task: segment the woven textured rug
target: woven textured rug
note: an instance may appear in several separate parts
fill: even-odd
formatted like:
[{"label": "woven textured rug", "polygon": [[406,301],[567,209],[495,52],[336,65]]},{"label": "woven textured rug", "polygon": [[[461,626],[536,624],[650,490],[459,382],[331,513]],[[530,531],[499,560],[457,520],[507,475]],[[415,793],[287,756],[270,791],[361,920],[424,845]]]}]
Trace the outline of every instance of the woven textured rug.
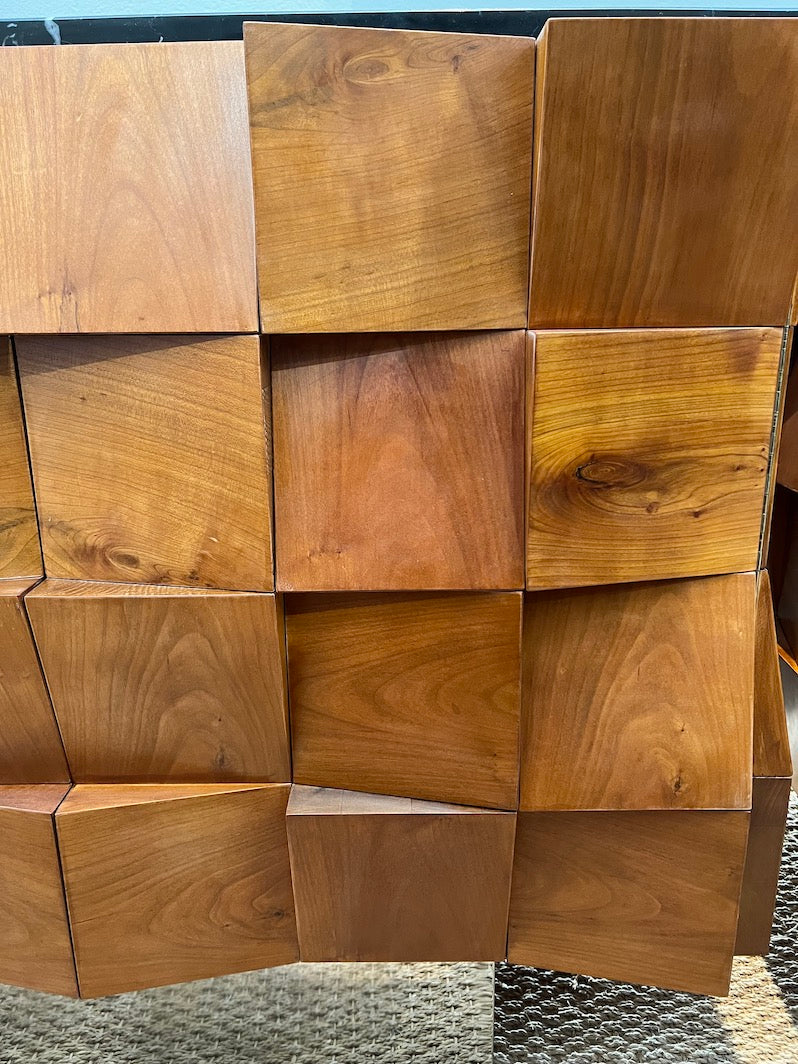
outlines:
[{"label": "woven textured rug", "polygon": [[[490,1064],[494,1019],[493,966],[472,964],[332,965],[293,966],[87,1002],[76,1002],[8,988],[0,990],[0,1064],[486,1064]],[[502,965],[496,966],[494,1060],[504,1064],[798,1064],[798,801],[793,797],[771,956],[736,961],[730,998],[710,999]]]}]

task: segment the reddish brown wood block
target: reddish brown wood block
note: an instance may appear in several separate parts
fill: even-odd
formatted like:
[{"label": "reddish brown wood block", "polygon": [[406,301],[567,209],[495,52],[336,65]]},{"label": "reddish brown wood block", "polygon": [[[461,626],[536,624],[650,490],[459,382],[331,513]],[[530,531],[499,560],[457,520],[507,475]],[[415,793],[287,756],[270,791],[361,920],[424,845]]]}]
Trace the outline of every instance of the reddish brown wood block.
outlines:
[{"label": "reddish brown wood block", "polygon": [[245,332],[257,329],[253,202],[249,160],[243,46],[237,41],[10,48],[0,53],[0,119],[4,148],[0,158],[0,332],[69,333]]},{"label": "reddish brown wood block", "polygon": [[0,580],[0,784],[51,784],[68,782],[70,778],[61,739],[40,668],[33,639],[23,603],[23,594],[35,585],[29,580],[8,580]]},{"label": "reddish brown wood block", "polygon": [[77,786],[57,812],[56,820],[81,996],[92,997],[294,962],[298,957],[285,822],[288,785]]},{"label": "reddish brown wood block", "polygon": [[282,601],[273,595],[203,591],[196,589],[46,580],[31,593],[26,601],[74,779],[79,782],[116,781],[141,782],[286,782],[291,780],[286,693]]},{"label": "reddish brown wood block", "polygon": [[53,814],[69,789],[67,785],[42,785],[38,786],[0,786],[0,982],[73,997],[77,996],[77,986],[62,882],[57,851]]},{"label": "reddish brown wood block", "polygon": [[282,590],[322,590],[510,589],[523,587],[523,417],[524,333],[518,331],[436,334],[333,335],[312,337],[281,337],[272,339],[277,585]]},{"label": "reddish brown wood block", "polygon": [[795,247],[798,243],[798,26],[791,18],[572,18],[549,20],[538,43],[533,234],[530,324],[544,328],[784,325],[796,275]]},{"label": "reddish brown wood block", "polygon": [[17,346],[47,575],[67,578],[208,587],[239,590],[273,590],[270,467],[268,455],[268,372],[257,336],[106,336],[98,337],[18,337]]},{"label": "reddish brown wood block", "polygon": [[390,797],[294,786],[288,809],[288,830],[301,956],[302,961],[486,961],[503,959],[506,949],[507,910],[516,814]]},{"label": "reddish brown wood block", "polygon": [[319,595],[289,595],[287,621],[294,778],[299,783],[507,809],[517,808],[520,683],[521,592],[498,593]]},{"label": "reddish brown wood block", "polygon": [[24,429],[11,344],[7,338],[0,337],[0,579],[42,575],[42,561]]},{"label": "reddish brown wood block", "polygon": [[245,25],[262,323],[267,332],[318,332],[423,329],[519,328],[525,324],[527,299],[534,59],[534,42],[529,38],[303,25],[255,23]]}]

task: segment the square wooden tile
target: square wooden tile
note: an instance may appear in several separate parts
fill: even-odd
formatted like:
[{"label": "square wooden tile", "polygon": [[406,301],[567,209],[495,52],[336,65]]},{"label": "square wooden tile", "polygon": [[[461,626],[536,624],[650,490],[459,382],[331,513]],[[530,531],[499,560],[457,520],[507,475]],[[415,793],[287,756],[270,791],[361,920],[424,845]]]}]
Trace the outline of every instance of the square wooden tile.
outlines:
[{"label": "square wooden tile", "polygon": [[289,963],[298,959],[285,822],[289,786],[280,784],[250,785],[76,786],[57,812],[56,820],[81,996],[91,997]]},{"label": "square wooden tile", "polygon": [[257,782],[289,782],[291,777],[286,691],[282,602],[272,594],[229,593],[149,586],[46,580],[31,593],[26,602],[74,779],[79,782]]},{"label": "square wooden tile", "polygon": [[268,455],[268,373],[257,336],[107,336],[99,337],[18,337],[17,346],[47,575],[66,578],[196,586],[240,590],[273,590],[270,465]]},{"label": "square wooden tile", "polygon": [[288,595],[287,625],[294,778],[297,783],[506,809],[517,808],[521,661],[521,593],[465,593]]},{"label": "square wooden tile", "polygon": [[507,909],[516,814],[414,800],[294,786],[288,808],[288,830],[301,957],[302,961],[486,961],[503,959],[506,949]]},{"label": "square wooden tile", "polygon": [[559,331],[530,334],[528,383],[527,588],[538,589],[743,571],[756,569],[782,338],[780,329]]},{"label": "square wooden tile", "polygon": [[0,332],[59,333],[247,332],[258,328],[255,270],[253,201],[248,148],[248,127],[242,44],[236,41],[51,46],[4,49],[0,55],[0,121],[5,149],[0,154],[0,243],[3,265],[0,271]]},{"label": "square wooden tile", "polygon": [[261,316],[265,332],[316,332],[433,329],[519,328],[526,320],[531,175],[534,42],[531,38],[249,22],[244,28],[255,192]]},{"label": "square wooden tile", "polygon": [[510,589],[523,587],[523,427],[524,333],[513,331],[445,334],[334,335],[272,338],[276,549],[279,590],[322,590]]}]

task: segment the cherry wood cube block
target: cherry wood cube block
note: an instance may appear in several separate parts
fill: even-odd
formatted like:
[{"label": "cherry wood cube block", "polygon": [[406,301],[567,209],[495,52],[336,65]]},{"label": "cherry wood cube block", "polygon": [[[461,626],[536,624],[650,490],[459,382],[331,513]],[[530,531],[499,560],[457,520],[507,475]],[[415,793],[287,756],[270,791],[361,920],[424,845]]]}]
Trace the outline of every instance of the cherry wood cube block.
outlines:
[{"label": "cherry wood cube block", "polygon": [[770,581],[766,570],[759,577],[757,606],[754,696],[753,767],[752,815],[740,902],[740,913],[735,950],[736,954],[765,955],[769,949],[782,849],[792,779],[792,767],[780,673]]},{"label": "cherry wood cube block", "polygon": [[746,811],[655,810],[637,811],[519,812],[509,929],[509,962],[634,983],[639,983],[703,994],[727,994],[737,928],[738,908],[750,813]]},{"label": "cherry wood cube block", "polygon": [[10,339],[0,337],[0,579],[9,578],[41,576],[43,569],[21,406]]},{"label": "cherry wood cube block", "polygon": [[549,20],[538,42],[534,198],[530,324],[550,328],[785,325],[796,275],[795,249],[798,241],[798,25],[792,18],[570,18]]},{"label": "cherry wood cube block", "polygon": [[81,997],[92,997],[290,963],[298,958],[285,821],[288,784],[247,785],[76,786],[57,812],[56,821]]},{"label": "cherry wood cube block", "polygon": [[526,810],[621,810],[750,809],[751,797],[753,686],[756,603],[756,575],[748,573],[708,578],[549,592],[526,596],[523,643],[524,672],[520,808]]},{"label": "cherry wood cube block", "polygon": [[184,588],[47,580],[31,592],[26,602],[73,775],[77,782],[117,781],[142,782],[287,782],[291,779],[282,602],[272,594],[231,593]]},{"label": "cherry wood cube block", "polygon": [[527,588],[538,589],[745,571],[757,566],[782,338],[780,329],[555,331],[530,334],[528,379]]},{"label": "cherry wood cube block", "polygon": [[77,997],[77,987],[63,887],[57,850],[53,815],[69,789],[68,784],[33,786],[0,786],[0,982],[72,997]]},{"label": "cherry wood cube block", "polygon": [[209,587],[237,590],[273,590],[270,465],[268,455],[268,372],[257,336],[107,336],[99,337],[19,337],[17,346],[47,575],[66,578]]},{"label": "cherry wood cube block", "polygon": [[261,311],[264,332],[315,332],[438,329],[519,328],[526,323],[535,42],[530,38],[304,25],[249,23],[244,26],[255,195]]},{"label": "cherry wood cube block", "polygon": [[289,595],[287,625],[294,778],[297,783],[507,809],[517,809],[521,662],[520,656],[522,593],[458,593]]},{"label": "cherry wood cube block", "polygon": [[301,959],[307,961],[489,961],[502,959],[506,952],[507,911],[516,814],[393,797],[294,786],[288,808],[288,830]]},{"label": "cherry wood cube block", "polygon": [[70,778],[64,751],[23,603],[23,596],[36,581],[4,579],[0,581],[0,784],[44,784],[67,783]]},{"label": "cherry wood cube block", "polygon": [[248,127],[242,43],[234,41],[9,48],[0,52],[0,124],[5,148],[0,156],[0,331],[39,333],[245,332],[257,330],[253,203],[248,144]]},{"label": "cherry wood cube block", "polygon": [[281,590],[320,590],[513,589],[523,587],[523,423],[524,333],[513,331],[439,334],[338,335],[272,338],[277,587]]}]

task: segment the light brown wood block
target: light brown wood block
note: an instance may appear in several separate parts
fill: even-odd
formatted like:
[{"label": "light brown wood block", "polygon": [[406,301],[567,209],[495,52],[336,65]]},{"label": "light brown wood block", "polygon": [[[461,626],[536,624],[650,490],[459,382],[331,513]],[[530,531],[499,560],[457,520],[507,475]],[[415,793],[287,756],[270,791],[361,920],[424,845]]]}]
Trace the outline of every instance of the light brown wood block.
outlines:
[{"label": "light brown wood block", "polygon": [[531,174],[534,40],[525,38],[303,25],[248,23],[244,27],[255,194],[261,312],[264,332],[319,332],[424,329],[519,328],[526,322]]},{"label": "light brown wood block", "polygon": [[19,337],[17,345],[47,575],[68,578],[256,590],[273,590],[269,454],[268,371],[257,336],[106,337]]},{"label": "light brown wood block", "polygon": [[115,332],[241,332],[257,330],[253,203],[242,43],[233,41],[10,48],[0,53],[2,149],[0,153],[0,331],[40,333]]},{"label": "light brown wood block", "polygon": [[514,331],[428,335],[421,334],[341,335],[273,338],[272,343],[277,587],[282,590],[514,589],[523,587],[523,421],[524,333]]},{"label": "light brown wood block", "polygon": [[739,896],[750,814],[743,811],[683,811],[518,813],[509,931],[509,962],[634,983],[649,984],[696,993],[726,995],[736,934]]},{"label": "light brown wood block", "polygon": [[528,468],[527,587],[531,589],[598,584],[751,570],[757,567],[782,332],[774,329],[729,329],[725,330],[625,330],[540,332],[530,339],[528,381]]},{"label": "light brown wood block", "polygon": [[9,338],[0,337],[0,579],[21,577],[42,576],[43,569],[26,443],[12,350]]},{"label": "light brown wood block", "polygon": [[26,602],[73,776],[77,782],[151,781],[220,782],[290,782],[291,774],[286,695],[282,601],[271,594],[230,593],[159,587],[47,580],[30,593]]},{"label": "light brown wood block", "polygon": [[64,894],[57,851],[53,813],[68,791],[68,784],[32,786],[0,786],[0,982],[42,991],[76,997],[77,987]]},{"label": "light brown wood block", "polygon": [[46,784],[67,783],[70,778],[62,744],[51,704],[38,661],[36,650],[23,603],[23,595],[35,584],[34,580],[0,580],[0,784]]},{"label": "light brown wood block", "polygon": [[294,781],[300,783],[504,809],[517,809],[520,684],[521,592],[504,593],[301,595],[289,596],[287,618]]},{"label": "light brown wood block", "polygon": [[56,821],[81,997],[92,997],[288,963],[298,960],[285,822],[289,786],[280,784],[256,786],[77,786],[57,812]]},{"label": "light brown wood block", "polygon": [[788,811],[792,769],[779,665],[772,600],[768,572],[760,573],[757,606],[754,713],[753,786],[751,823],[742,886],[735,954],[764,955],[769,949],[785,826]]},{"label": "light brown wood block", "polygon": [[552,328],[784,325],[795,280],[798,221],[798,26],[793,19],[600,18],[549,20],[538,43],[533,242],[529,323]]},{"label": "light brown wood block", "polygon": [[516,814],[400,798],[294,786],[288,808],[288,831],[301,958],[305,961],[492,961],[505,957],[508,900]]},{"label": "light brown wood block", "polygon": [[525,810],[621,810],[750,809],[751,789],[755,599],[756,576],[751,573],[700,579],[550,592],[527,596],[524,619],[521,808]]}]

